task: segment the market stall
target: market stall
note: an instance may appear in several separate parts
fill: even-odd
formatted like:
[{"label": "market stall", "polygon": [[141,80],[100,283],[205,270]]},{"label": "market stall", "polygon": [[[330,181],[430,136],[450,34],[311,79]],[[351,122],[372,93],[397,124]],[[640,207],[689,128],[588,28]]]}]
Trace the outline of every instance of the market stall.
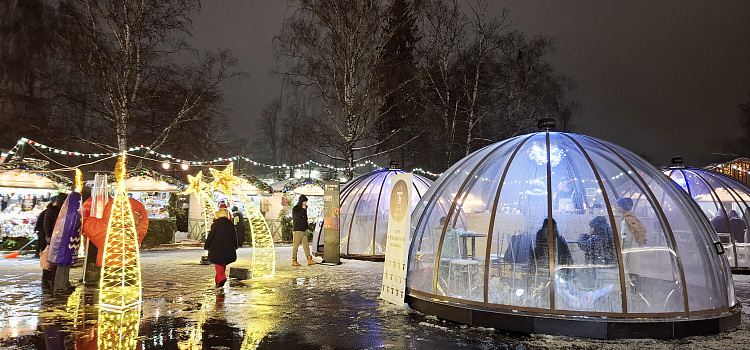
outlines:
[{"label": "market stall", "polygon": [[177,230],[175,216],[170,214],[170,208],[176,206],[177,196],[184,186],[183,183],[171,177],[146,168],[139,168],[129,171],[124,185],[128,190],[129,195],[143,204],[146,209],[149,220],[149,230],[142,244],[143,247],[149,247],[167,243],[172,243],[174,240],[174,234]]},{"label": "market stall", "polygon": [[0,250],[8,250],[17,249],[37,237],[34,229],[38,215],[43,211],[52,196],[66,187],[62,183],[69,183],[68,179],[59,175],[43,172],[29,167],[9,164],[4,164],[5,169],[0,171]]},{"label": "market stall", "polygon": [[[307,211],[308,219],[313,220],[319,216],[323,209],[324,204],[323,199],[323,183],[321,180],[308,178],[292,178],[272,184],[273,195],[269,200],[269,209],[266,213],[266,217],[274,235],[275,241],[291,241],[292,237],[292,226],[291,209],[297,203],[299,196],[304,195],[308,197],[308,207]],[[311,224],[311,229],[315,226]]]}]

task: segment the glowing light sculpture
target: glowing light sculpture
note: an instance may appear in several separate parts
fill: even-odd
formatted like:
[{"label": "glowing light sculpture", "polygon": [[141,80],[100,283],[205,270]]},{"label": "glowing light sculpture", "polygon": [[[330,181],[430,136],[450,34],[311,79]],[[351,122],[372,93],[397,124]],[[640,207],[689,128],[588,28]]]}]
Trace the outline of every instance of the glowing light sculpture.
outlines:
[{"label": "glowing light sculpture", "polygon": [[[253,255],[252,259],[253,269],[252,278],[273,276],[275,272],[275,250],[271,232],[259,208],[251,201],[247,199],[246,195],[236,188],[244,183],[243,179],[233,175],[233,164],[230,163],[222,172],[212,168],[208,168],[215,180],[206,187],[210,190],[217,190],[223,192],[228,198],[232,198],[232,192],[237,189],[236,193],[243,205],[245,212],[245,216],[250,220],[251,238],[253,249]],[[204,214],[211,208],[212,215],[217,210],[215,202],[209,194],[205,194],[204,204]],[[190,185],[193,186],[192,180]],[[206,227],[211,226],[207,224]]]},{"label": "glowing light sculpture", "polygon": [[137,349],[139,328],[141,313],[141,308],[139,304],[134,307],[128,308],[121,310],[109,310],[100,308],[98,316],[98,336],[97,340],[98,350],[130,350]]},{"label": "glowing light sculpture", "polygon": [[245,195],[240,192],[239,197],[243,203],[245,212],[245,216],[249,219],[251,231],[251,240],[253,249],[252,264],[253,262],[252,278],[273,276],[275,272],[275,248],[271,232],[260,209],[254,202],[248,200]]},{"label": "glowing light sculpture", "polygon": [[[100,310],[123,310],[133,308],[141,303],[141,273],[139,251],[138,233],[134,223],[132,210],[124,183],[126,171],[125,166],[126,153],[123,152],[117,163],[115,171],[117,183],[115,196],[109,223],[107,230],[103,254],[100,284]],[[124,320],[123,316],[115,316]]]},{"label": "glowing light sculpture", "polygon": [[198,200],[198,201],[203,203],[204,211],[203,209],[204,222],[203,226],[204,234],[204,239],[207,238],[209,231],[210,223],[215,219],[214,214],[217,210],[216,206],[211,195],[207,190],[208,186],[202,179],[203,174],[201,170],[195,177],[188,175],[189,186],[183,192],[184,195],[194,194]]}]

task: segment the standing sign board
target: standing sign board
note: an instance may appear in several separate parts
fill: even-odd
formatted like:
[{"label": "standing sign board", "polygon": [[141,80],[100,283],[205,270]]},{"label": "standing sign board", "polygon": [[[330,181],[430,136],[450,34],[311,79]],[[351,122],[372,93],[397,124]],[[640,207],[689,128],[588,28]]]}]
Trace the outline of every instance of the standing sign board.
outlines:
[{"label": "standing sign board", "polygon": [[391,180],[393,184],[391,193],[385,259],[383,279],[380,298],[402,306],[404,302],[404,297],[406,281],[406,269],[411,212],[412,173],[391,176]]},{"label": "standing sign board", "polygon": [[324,220],[323,224],[324,242],[324,254],[323,258],[326,263],[340,264],[340,258],[340,186],[339,182],[324,182]]}]

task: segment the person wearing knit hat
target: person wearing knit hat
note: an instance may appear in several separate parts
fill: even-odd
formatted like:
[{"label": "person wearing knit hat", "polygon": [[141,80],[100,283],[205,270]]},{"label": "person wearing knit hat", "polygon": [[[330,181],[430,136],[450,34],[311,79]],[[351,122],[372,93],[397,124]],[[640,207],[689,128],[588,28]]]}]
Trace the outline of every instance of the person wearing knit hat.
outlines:
[{"label": "person wearing knit hat", "polygon": [[235,227],[230,218],[230,214],[225,205],[217,211],[208,236],[204,245],[204,249],[208,251],[208,260],[214,264],[216,273],[215,278],[216,287],[223,287],[226,282],[226,266],[231,263],[237,260],[236,250],[238,249]]},{"label": "person wearing knit hat", "polygon": [[314,261],[310,253],[308,238],[308,229],[307,204],[308,198],[304,195],[300,195],[297,205],[294,206],[292,210],[293,224],[293,257],[292,266],[300,266],[297,260],[297,254],[300,243],[301,243],[307,259],[307,265],[313,265],[319,262]]}]

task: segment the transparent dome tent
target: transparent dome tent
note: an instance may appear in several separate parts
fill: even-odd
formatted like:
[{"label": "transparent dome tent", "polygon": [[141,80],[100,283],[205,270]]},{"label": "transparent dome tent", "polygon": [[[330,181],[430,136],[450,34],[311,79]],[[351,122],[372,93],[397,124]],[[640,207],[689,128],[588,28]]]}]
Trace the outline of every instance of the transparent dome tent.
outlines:
[{"label": "transparent dome tent", "polygon": [[735,297],[729,264],[716,234],[696,203],[679,186],[638,156],[616,145],[588,136],[554,131],[554,120],[539,121],[543,131],[515,137],[483,148],[456,163],[433,184],[413,212],[407,283],[407,302],[416,310],[450,320],[480,326],[522,332],[608,339],[615,338],[671,338],[725,331],[739,324],[741,308]]},{"label": "transparent dome tent", "polygon": [[725,249],[732,270],[736,272],[750,272],[750,249],[747,229],[750,223],[750,187],[743,183],[729,176],[708,170],[704,170],[682,165],[682,157],[676,157],[672,160],[674,165],[663,172],[678,184],[698,205],[707,217],[717,233]]},{"label": "transparent dome tent", "polygon": [[[390,200],[392,185],[391,180],[392,176],[405,173],[405,170],[393,169],[378,169],[362,175],[352,180],[343,187],[340,194],[340,253],[342,257],[359,259],[376,260],[383,260],[385,256]],[[413,209],[433,182],[422,176],[414,174],[412,184],[412,207]],[[324,249],[324,236],[322,232],[322,217],[320,217],[314,234],[312,247],[316,254],[321,255]],[[397,166],[396,162],[392,167]]]}]

